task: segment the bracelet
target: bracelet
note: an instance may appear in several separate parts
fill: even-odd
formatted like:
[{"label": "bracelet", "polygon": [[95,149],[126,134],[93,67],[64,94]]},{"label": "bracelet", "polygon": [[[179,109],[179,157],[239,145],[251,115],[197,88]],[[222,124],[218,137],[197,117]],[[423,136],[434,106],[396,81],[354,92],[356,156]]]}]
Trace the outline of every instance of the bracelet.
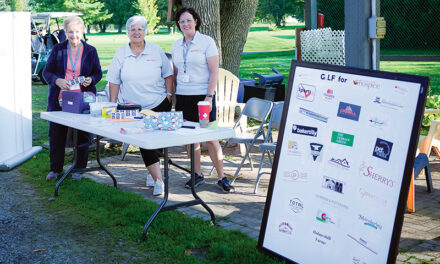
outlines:
[{"label": "bracelet", "polygon": [[166,95],[172,97],[174,95],[172,93],[166,92]]},{"label": "bracelet", "polygon": [[206,94],[206,98],[207,97],[213,98],[214,95],[210,94]]}]

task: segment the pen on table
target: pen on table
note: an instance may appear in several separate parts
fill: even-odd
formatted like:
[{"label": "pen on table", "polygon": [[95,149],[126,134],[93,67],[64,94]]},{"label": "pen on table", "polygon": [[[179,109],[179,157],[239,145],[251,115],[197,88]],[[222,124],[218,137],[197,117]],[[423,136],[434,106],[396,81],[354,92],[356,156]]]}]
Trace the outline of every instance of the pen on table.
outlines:
[{"label": "pen on table", "polygon": [[195,126],[182,126],[182,128],[195,129]]}]

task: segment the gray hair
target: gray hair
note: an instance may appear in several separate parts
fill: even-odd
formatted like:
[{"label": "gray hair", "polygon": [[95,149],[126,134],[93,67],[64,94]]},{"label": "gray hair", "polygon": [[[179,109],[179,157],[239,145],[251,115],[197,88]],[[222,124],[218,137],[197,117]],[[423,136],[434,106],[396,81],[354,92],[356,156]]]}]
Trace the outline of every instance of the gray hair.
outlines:
[{"label": "gray hair", "polygon": [[63,22],[63,27],[67,34],[68,28],[71,24],[74,24],[81,25],[83,29],[83,32],[81,33],[84,33],[85,27],[84,22],[81,17],[77,16],[69,16],[71,17],[67,17]]},{"label": "gray hair", "polygon": [[126,31],[127,35],[128,35],[132,25],[135,24],[140,24],[146,33],[147,31],[147,22],[144,16],[133,16],[129,18],[126,23]]}]

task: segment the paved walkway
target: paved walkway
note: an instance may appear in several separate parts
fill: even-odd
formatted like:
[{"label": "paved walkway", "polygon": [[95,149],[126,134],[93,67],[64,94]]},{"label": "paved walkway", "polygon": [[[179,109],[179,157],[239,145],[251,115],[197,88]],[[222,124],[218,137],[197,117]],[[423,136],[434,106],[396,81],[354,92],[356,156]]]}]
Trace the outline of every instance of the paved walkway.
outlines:
[{"label": "paved walkway", "polygon": [[[257,195],[253,193],[258,167],[251,171],[249,165],[243,168],[238,179],[235,184],[236,194],[223,194],[216,186],[216,173],[207,177],[211,164],[208,155],[202,155],[202,169],[207,183],[197,188],[197,193],[214,211],[218,224],[225,228],[238,229],[257,240],[263,214],[270,174],[262,175]],[[416,212],[411,214],[406,213],[399,248],[400,252],[397,263],[419,263],[423,260],[440,263],[440,161],[436,159],[432,161],[431,165],[434,189],[434,193],[428,193],[423,175],[416,180]],[[145,198],[159,203],[162,199],[152,196],[152,187],[145,187],[146,171],[139,153],[128,153],[123,162],[118,156],[103,159],[103,163],[113,172],[118,181],[119,189],[139,193]],[[171,166],[169,180],[170,187],[169,196],[169,204],[190,200],[192,196],[190,191],[183,187],[189,176],[181,170]],[[174,162],[186,166],[190,166],[183,147],[170,148],[170,156]],[[209,214],[200,206],[201,205],[179,209],[186,212],[190,216],[210,220]],[[89,172],[86,176],[104,184],[112,185],[111,179],[104,172]],[[225,173],[234,174],[239,159],[232,162],[225,161]],[[264,172],[270,172],[269,160],[265,159]],[[260,157],[257,153],[253,159],[258,166]]]}]

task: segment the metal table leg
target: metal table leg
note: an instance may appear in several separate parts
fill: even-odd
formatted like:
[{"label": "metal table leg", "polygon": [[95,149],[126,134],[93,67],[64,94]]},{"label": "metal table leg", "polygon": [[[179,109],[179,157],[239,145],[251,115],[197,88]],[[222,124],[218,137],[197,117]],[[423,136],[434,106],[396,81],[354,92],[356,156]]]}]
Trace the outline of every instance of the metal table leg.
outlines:
[{"label": "metal table leg", "polygon": [[180,207],[186,207],[194,205],[200,204],[210,213],[212,223],[215,224],[215,216],[213,212],[207,204],[196,194],[194,186],[195,182],[194,148],[194,144],[191,144],[190,148],[191,170],[191,179],[192,183],[191,190],[192,194],[195,199],[191,201],[183,202],[168,206],[164,206],[168,200],[168,176],[169,172],[168,169],[169,163],[168,150],[166,147],[164,150],[164,185],[165,183],[164,192],[164,197],[162,201],[151,217],[150,217],[145,226],[143,232],[142,239],[145,241],[147,237],[147,233],[148,229],[156,217],[160,212],[163,212],[176,209]]},{"label": "metal table leg", "polygon": [[[77,129],[72,128],[73,136],[73,141],[74,155],[72,164],[57,183],[55,187],[55,196],[58,196],[58,190],[60,185],[64,180],[67,176],[67,175],[73,171],[76,171],[75,167],[77,162],[77,158],[78,152],[77,154],[78,145],[77,136],[78,134]],[[112,178],[113,182],[115,188],[117,188],[117,183],[116,179],[112,173],[101,163],[100,156],[99,147],[100,141],[103,137],[96,135],[97,136],[96,147],[96,158],[100,168],[103,170]],[[77,170],[82,172],[95,170],[98,168],[88,168],[84,169],[79,169]]]}]

